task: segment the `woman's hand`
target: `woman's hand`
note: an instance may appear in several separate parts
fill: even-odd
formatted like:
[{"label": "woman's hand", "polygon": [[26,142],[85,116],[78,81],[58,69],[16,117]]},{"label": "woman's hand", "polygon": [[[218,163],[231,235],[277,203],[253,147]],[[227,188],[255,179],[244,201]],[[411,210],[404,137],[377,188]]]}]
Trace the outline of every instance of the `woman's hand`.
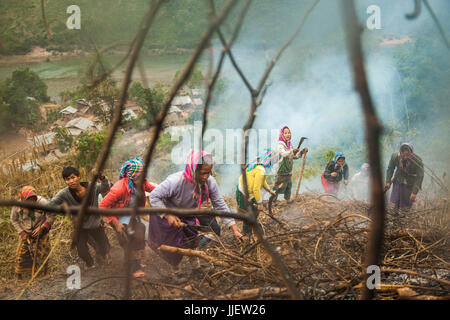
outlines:
[{"label": "woman's hand", "polygon": [[243,236],[240,232],[236,224],[235,224],[230,227],[232,229],[234,236],[236,240],[237,241],[239,242],[243,240]]},{"label": "woman's hand", "polygon": [[332,172],[330,175],[333,177],[337,177],[338,175],[338,173],[336,172]]},{"label": "woman's hand", "polygon": [[170,226],[177,227],[182,227],[183,225],[183,224],[180,219],[180,218],[174,215],[168,214],[167,213],[164,217],[168,222]]},{"label": "woman's hand", "polygon": [[259,209],[257,210],[261,212],[264,211],[264,207],[263,207],[262,203],[259,203],[257,208]]},{"label": "woman's hand", "polygon": [[33,238],[38,237],[42,232],[43,227],[44,229],[43,225],[38,226],[34,231],[33,229],[32,236]]},{"label": "woman's hand", "polygon": [[294,154],[297,154],[299,152],[299,148],[294,148],[293,151]]},{"label": "woman's hand", "polygon": [[114,224],[114,227],[117,232],[122,235],[124,234],[124,227],[122,223],[118,222]]}]

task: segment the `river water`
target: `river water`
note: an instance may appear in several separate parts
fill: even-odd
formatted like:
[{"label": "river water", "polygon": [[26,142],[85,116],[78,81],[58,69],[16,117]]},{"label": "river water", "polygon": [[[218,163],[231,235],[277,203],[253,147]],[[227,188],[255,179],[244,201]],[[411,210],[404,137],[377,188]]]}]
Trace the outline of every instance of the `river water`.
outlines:
[{"label": "river water", "polygon": [[[84,76],[93,60],[88,57],[79,58],[72,57],[57,61],[52,61],[52,56],[49,61],[26,63],[0,64],[0,81],[5,79],[11,77],[13,71],[18,69],[27,67],[38,74],[40,78],[44,80],[48,87],[48,94],[51,98],[51,100],[60,103],[59,93],[67,89],[73,89],[80,85],[80,81]],[[180,70],[189,58],[189,54],[180,54],[178,55],[164,55],[144,56],[140,59],[140,63],[143,67],[148,83],[151,86],[160,81],[168,83],[172,81],[177,71]],[[116,55],[109,55],[104,58],[104,63],[108,66],[112,66],[116,64],[121,60],[122,56]],[[123,77],[126,64],[124,62],[111,76],[120,82]],[[134,69],[133,76],[133,80],[141,80],[141,74],[138,67]]]}]

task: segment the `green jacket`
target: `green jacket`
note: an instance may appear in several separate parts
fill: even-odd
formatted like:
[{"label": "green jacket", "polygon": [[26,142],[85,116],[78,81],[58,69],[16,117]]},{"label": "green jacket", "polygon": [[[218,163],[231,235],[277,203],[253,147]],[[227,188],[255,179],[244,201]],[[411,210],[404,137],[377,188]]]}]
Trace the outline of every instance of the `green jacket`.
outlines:
[{"label": "green jacket", "polygon": [[421,188],[424,176],[424,167],[422,159],[414,153],[411,156],[407,161],[401,161],[400,152],[392,153],[391,159],[388,166],[386,177],[386,183],[390,183],[395,182],[401,184],[407,185],[408,188],[411,189],[413,194],[417,194]]},{"label": "green jacket", "polygon": [[302,156],[300,152],[294,155],[292,144],[289,149],[286,144],[282,141],[278,141],[278,151],[282,156],[283,158],[280,163],[279,163],[277,172],[277,176],[285,176],[292,175],[293,165],[293,161],[294,159],[298,159]]}]

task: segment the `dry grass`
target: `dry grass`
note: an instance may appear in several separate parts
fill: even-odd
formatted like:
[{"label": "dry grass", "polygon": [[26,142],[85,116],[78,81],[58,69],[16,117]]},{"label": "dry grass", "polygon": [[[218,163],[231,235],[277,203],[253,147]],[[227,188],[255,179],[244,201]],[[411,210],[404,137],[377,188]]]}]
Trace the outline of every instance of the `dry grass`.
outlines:
[{"label": "dry grass", "polygon": [[[277,249],[291,273],[296,284],[305,299],[357,299],[362,279],[362,263],[369,227],[369,204],[358,201],[338,201],[334,198],[314,193],[303,193],[295,203],[280,201],[274,205],[274,214],[282,223],[278,223],[265,214],[258,217],[266,236]],[[197,255],[203,262],[199,264],[194,260],[185,258],[181,268],[186,271],[186,279],[173,275],[169,268],[163,267],[160,272],[168,276],[164,282],[146,279],[146,284],[134,284],[133,299],[280,299],[288,297],[278,270],[265,250],[253,237],[241,245],[236,244],[229,229],[224,231],[218,242],[210,243],[204,251],[185,252],[186,255]],[[413,290],[421,297],[429,296],[436,298],[449,295],[450,287],[441,282],[450,280],[450,255],[448,250],[450,225],[448,196],[433,198],[428,194],[411,212],[396,218],[388,210],[381,268],[392,270],[382,274],[382,288],[377,291],[376,299],[403,299],[405,290]],[[24,172],[12,168],[9,174],[0,173],[0,197],[5,198],[15,198],[22,185],[34,185],[41,196],[50,198],[65,185],[60,173],[67,162],[61,161],[50,164],[45,164],[35,171]],[[59,274],[76,259],[76,252],[70,250],[72,225],[68,218],[59,215],[51,231],[52,246],[58,246],[50,259],[50,276]],[[10,281],[13,276],[17,236],[9,220],[10,208],[1,208],[0,222],[0,285]],[[154,264],[154,268],[162,268],[161,261],[153,252],[147,260],[148,265]],[[111,283],[105,290],[112,292],[119,290]],[[236,206],[234,199],[226,199],[231,209]],[[53,243],[59,232],[63,232],[60,243]],[[113,246],[118,246],[110,230],[109,237]],[[86,180],[89,173],[81,169],[82,180]],[[108,298],[103,294],[92,298]]]}]

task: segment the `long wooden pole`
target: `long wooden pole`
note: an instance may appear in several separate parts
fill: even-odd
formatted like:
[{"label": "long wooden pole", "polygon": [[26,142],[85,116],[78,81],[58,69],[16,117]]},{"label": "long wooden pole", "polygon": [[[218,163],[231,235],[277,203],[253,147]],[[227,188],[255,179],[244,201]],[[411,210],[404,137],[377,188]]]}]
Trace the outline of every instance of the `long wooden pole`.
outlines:
[{"label": "long wooden pole", "polygon": [[306,157],[307,153],[305,152],[303,159],[301,170],[297,187],[296,192],[294,199],[295,200],[297,200],[299,192],[302,179],[302,178],[304,171],[306,161]]}]

